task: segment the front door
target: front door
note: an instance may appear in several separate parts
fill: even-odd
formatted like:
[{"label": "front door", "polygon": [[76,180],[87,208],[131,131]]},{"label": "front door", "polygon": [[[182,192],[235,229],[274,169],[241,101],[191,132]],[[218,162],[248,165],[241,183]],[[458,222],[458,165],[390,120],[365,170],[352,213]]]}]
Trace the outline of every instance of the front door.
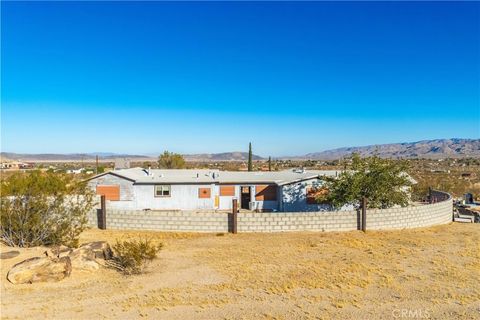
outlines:
[{"label": "front door", "polygon": [[249,209],[249,204],[251,200],[251,187],[249,186],[242,186],[241,189],[241,208],[244,209]]}]

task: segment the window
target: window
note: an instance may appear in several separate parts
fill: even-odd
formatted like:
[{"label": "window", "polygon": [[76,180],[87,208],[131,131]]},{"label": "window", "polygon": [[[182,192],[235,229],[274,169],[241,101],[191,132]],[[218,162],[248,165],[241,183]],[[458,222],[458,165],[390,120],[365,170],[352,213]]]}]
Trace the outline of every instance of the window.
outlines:
[{"label": "window", "polygon": [[211,196],[211,189],[209,188],[199,188],[199,198],[210,198]]},{"label": "window", "polygon": [[275,185],[257,185],[256,187],[256,191],[255,200],[258,201],[276,201],[277,199],[277,189]]},{"label": "window", "polygon": [[155,185],[155,197],[169,197],[171,193],[171,186],[169,185]]}]

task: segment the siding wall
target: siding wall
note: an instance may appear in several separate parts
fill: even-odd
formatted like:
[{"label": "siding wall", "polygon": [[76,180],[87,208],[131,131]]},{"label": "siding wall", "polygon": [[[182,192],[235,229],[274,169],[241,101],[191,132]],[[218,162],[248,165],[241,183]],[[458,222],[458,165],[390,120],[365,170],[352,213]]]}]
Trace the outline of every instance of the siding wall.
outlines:
[{"label": "siding wall", "polygon": [[[306,188],[312,186],[314,181],[319,180],[315,179],[313,180],[305,181],[287,185],[281,187],[282,202],[280,206],[280,211],[289,212],[310,212],[327,211],[331,210],[331,206],[326,204],[307,204],[306,193]],[[341,208],[344,210],[352,209],[354,208]]]},{"label": "siding wall", "polygon": [[[171,195],[167,197],[154,197],[154,185],[134,185],[135,195],[135,208],[140,209],[179,210],[214,209],[214,196],[216,192],[216,186],[213,184],[201,184],[182,185],[171,184]],[[211,188],[211,198],[199,198],[199,188]]]},{"label": "siding wall", "polygon": [[[219,196],[219,209],[223,210],[227,210],[232,209],[232,200],[235,198],[240,199],[240,186],[234,185],[235,195],[233,196]],[[219,190],[221,185],[217,185],[218,189]],[[220,193],[218,190],[218,194],[220,194]]]},{"label": "siding wall", "polygon": [[[154,211],[132,210],[117,210],[109,207],[110,200],[107,205],[107,229],[133,229],[167,231],[228,232],[228,214],[209,211],[204,212],[186,211]],[[349,231],[358,229],[359,215],[357,211],[327,211],[323,212],[276,212],[254,213],[238,213],[238,232],[274,232],[297,231]],[[367,211],[367,230],[383,230],[424,227],[452,222],[453,207],[451,197],[447,196],[447,200],[433,204],[408,207]],[[92,212],[89,218],[90,225],[96,226],[96,212]]]},{"label": "siding wall", "polygon": [[129,180],[121,178],[111,174],[107,174],[102,176],[95,179],[89,181],[88,184],[96,193],[96,185],[120,185],[120,200],[125,201],[131,201],[135,198],[133,186],[133,182]]}]

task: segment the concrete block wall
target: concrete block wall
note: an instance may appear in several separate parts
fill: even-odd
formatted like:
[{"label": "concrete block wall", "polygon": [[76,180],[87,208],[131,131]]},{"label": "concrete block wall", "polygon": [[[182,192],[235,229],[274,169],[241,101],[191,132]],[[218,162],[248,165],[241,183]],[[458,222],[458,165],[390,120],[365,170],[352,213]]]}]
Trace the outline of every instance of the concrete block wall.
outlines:
[{"label": "concrete block wall", "polygon": [[[120,210],[107,207],[107,229],[130,229],[187,232],[228,232],[229,218],[228,214],[205,211],[200,212],[190,211]],[[238,214],[237,227],[238,232],[276,232],[299,231],[350,231],[358,229],[360,217],[358,211],[331,211],[329,212],[269,212],[259,213],[251,212]],[[453,207],[452,198],[447,194],[443,193],[444,201],[431,204],[396,208],[367,210],[367,230],[385,230],[424,227],[452,222]],[[89,215],[89,222],[92,227],[97,225],[96,210]]]},{"label": "concrete block wall", "polygon": [[447,200],[433,204],[414,206],[402,208],[394,208],[378,210],[367,210],[367,230],[383,230],[424,227],[448,223],[452,221],[453,213],[453,204],[450,196]]},{"label": "concrete block wall", "polygon": [[238,232],[273,232],[296,231],[346,231],[357,230],[357,211],[336,211],[334,212],[276,212],[254,213],[242,213],[238,215]]},{"label": "concrete block wall", "polygon": [[[226,213],[204,212],[179,211],[131,210],[119,210],[107,209],[106,219],[107,229],[132,230],[174,231],[181,232],[228,232],[228,216]],[[89,221],[90,225],[96,227],[97,225],[96,211],[92,211],[89,217]]]}]

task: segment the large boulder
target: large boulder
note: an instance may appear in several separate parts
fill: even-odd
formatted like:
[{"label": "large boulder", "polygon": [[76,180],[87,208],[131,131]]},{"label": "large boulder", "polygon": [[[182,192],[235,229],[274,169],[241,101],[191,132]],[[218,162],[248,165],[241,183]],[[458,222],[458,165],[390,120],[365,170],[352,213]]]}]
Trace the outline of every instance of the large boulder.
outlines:
[{"label": "large boulder", "polygon": [[95,256],[96,257],[94,258],[107,260],[112,259],[113,255],[113,253],[110,246],[107,242],[103,241],[95,241],[97,242],[92,242],[83,244],[79,247],[82,248],[87,248],[92,250]]},{"label": "large boulder", "polygon": [[53,258],[58,258],[62,257],[67,256],[71,253],[73,249],[63,245],[59,245],[61,246],[55,246],[48,249],[43,253],[48,257]]},{"label": "large boulder", "polygon": [[87,271],[94,271],[98,270],[100,266],[95,259],[95,252],[91,248],[87,247],[80,247],[80,248],[73,250],[69,255],[72,265],[73,269]]},{"label": "large boulder", "polygon": [[53,258],[47,257],[35,257],[23,261],[13,266],[7,275],[7,279],[14,284],[44,282],[54,282],[59,281],[70,275],[72,268],[70,257]]}]

